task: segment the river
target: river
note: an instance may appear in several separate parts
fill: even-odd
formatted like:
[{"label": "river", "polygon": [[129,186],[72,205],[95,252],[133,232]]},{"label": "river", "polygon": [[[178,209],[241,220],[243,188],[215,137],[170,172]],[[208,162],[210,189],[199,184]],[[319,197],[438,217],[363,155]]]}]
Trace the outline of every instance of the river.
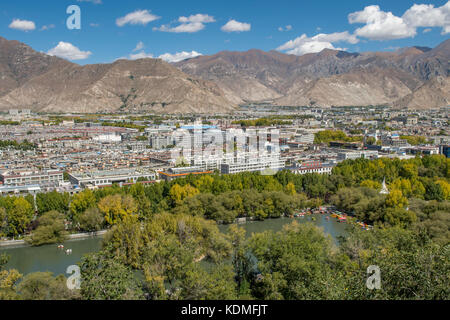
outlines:
[{"label": "river", "polygon": [[[10,260],[6,267],[8,269],[16,269],[21,273],[25,275],[29,273],[41,271],[41,272],[48,271],[52,272],[56,275],[65,273],[68,266],[76,264],[81,261],[82,256],[86,254],[98,251],[101,247],[102,237],[98,237],[79,240],[72,240],[64,243],[64,250],[58,249],[56,244],[37,247],[22,246],[18,247],[0,248],[0,254],[5,253],[10,256]],[[345,234],[346,224],[339,223],[334,219],[326,220],[326,215],[314,215],[293,219],[287,218],[273,219],[262,221],[248,222],[241,225],[247,232],[247,236],[251,236],[251,234],[271,230],[276,232],[282,230],[283,226],[297,220],[299,223],[312,222],[319,227],[323,228],[326,233],[330,234],[335,241],[337,241],[337,237]],[[222,232],[226,232],[229,226],[218,226]],[[65,252],[66,249],[72,249],[72,254],[68,256]],[[312,216],[316,219],[314,222]]]}]

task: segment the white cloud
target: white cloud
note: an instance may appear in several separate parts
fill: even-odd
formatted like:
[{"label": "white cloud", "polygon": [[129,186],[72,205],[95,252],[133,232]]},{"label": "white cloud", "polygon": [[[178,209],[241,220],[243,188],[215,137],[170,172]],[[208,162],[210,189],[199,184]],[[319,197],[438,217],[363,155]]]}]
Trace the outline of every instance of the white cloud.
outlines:
[{"label": "white cloud", "polygon": [[283,32],[287,32],[292,30],[292,26],[290,25],[285,26],[283,29],[283,27],[279,27],[278,30],[278,31]]},{"label": "white cloud", "polygon": [[441,7],[435,8],[434,5],[415,4],[409,9],[405,13],[402,18],[407,24],[413,27],[443,27],[443,34],[448,33],[446,32],[450,27],[450,0],[446,4]]},{"label": "white cloud", "polygon": [[179,25],[173,28],[171,25],[163,25],[159,27],[154,27],[153,30],[156,31],[176,33],[193,33],[198,32],[204,29],[206,23],[211,23],[215,22],[214,17],[206,14],[195,14],[197,15],[192,15],[188,17],[183,16],[179,17],[178,22],[182,24]]},{"label": "white cloud", "polygon": [[34,22],[32,21],[16,19],[14,19],[9,26],[9,28],[24,31],[31,31],[36,29],[36,26]]},{"label": "white cloud", "polygon": [[77,0],[77,2],[90,2],[94,4],[102,4],[102,0]]},{"label": "white cloud", "polygon": [[60,41],[62,42],[57,43],[59,44],[54,48],[51,49],[46,53],[52,56],[56,56],[70,60],[80,60],[87,59],[92,53],[89,51],[81,51],[81,50],[70,43]]},{"label": "white cloud", "polygon": [[135,54],[130,54],[129,57],[130,60],[134,60],[148,58],[153,58],[153,55],[150,53],[146,53],[143,51],[140,52]]},{"label": "white cloud", "polygon": [[131,13],[130,13],[123,17],[117,19],[116,21],[116,25],[120,27],[122,27],[127,24],[136,25],[146,25],[150,22],[160,19],[160,17],[155,15],[151,13],[147,10],[137,10]]},{"label": "white cloud", "polygon": [[[417,27],[442,27],[442,34],[447,34],[450,30],[450,0],[445,5],[436,8],[435,5],[415,4],[404,13],[402,17],[395,16],[390,12],[383,12],[378,5],[366,6],[363,11],[354,12],[349,15],[348,19],[351,24],[357,23],[366,24],[362,27],[357,29],[354,33],[358,36],[367,38],[371,40],[386,40],[399,39],[413,37],[417,34]],[[430,31],[426,29],[425,33]]]},{"label": "white cloud", "polygon": [[243,32],[250,31],[251,29],[251,24],[247,23],[238,22],[238,21],[231,19],[233,20],[228,21],[228,23],[223,26],[222,26],[221,30],[225,32]]},{"label": "white cloud", "polygon": [[333,43],[340,42],[346,42],[351,44],[355,44],[359,42],[358,38],[350,33],[346,31],[344,32],[328,34],[319,34],[313,37],[309,37],[305,34],[293,40],[287,42],[281,46],[276,49],[282,51],[286,51],[290,54],[301,55],[308,53],[314,53],[319,52],[325,49],[344,50],[346,49],[342,48],[338,48],[334,47]]},{"label": "white cloud", "polygon": [[49,24],[51,25],[45,25],[41,27],[40,31],[44,31],[49,30],[55,28],[55,25],[53,24]]},{"label": "white cloud", "polygon": [[[163,54],[157,57],[158,58],[170,63],[173,63],[192,58],[203,55],[201,53],[194,51],[189,52],[181,51],[183,52],[178,52],[174,54],[168,53]],[[122,57],[116,60],[124,59],[133,60],[149,58],[155,58],[154,54],[148,53],[147,53],[143,50],[139,51],[141,52],[136,53],[132,53],[130,54],[126,57]]]},{"label": "white cloud", "polygon": [[139,41],[136,46],[134,50],[133,48],[133,52],[141,50],[145,47],[144,43],[141,41]]},{"label": "white cloud", "polygon": [[381,11],[378,5],[366,6],[363,11],[360,11],[349,14],[348,19],[351,24],[358,23],[366,24],[355,31],[356,36],[364,37],[373,40],[383,40],[398,39],[412,37],[416,36],[416,29],[406,23],[402,18],[395,16],[390,12]]},{"label": "white cloud", "polygon": [[206,14],[195,14],[197,15],[192,15],[188,17],[185,17],[183,16],[178,19],[179,22],[184,23],[210,23],[215,22],[215,20],[213,16],[210,16]]},{"label": "white cloud", "polygon": [[184,51],[182,52],[178,52],[174,54],[167,53],[159,56],[159,58],[170,63],[173,63],[188,59],[197,57],[202,55],[202,54],[195,51],[190,52],[186,52]]},{"label": "white cloud", "polygon": [[450,1],[442,7],[436,8],[432,4],[430,5],[420,4],[422,5],[415,4],[409,9],[405,13],[402,17],[406,23],[412,26],[419,27],[441,27],[446,25],[450,25]]},{"label": "white cloud", "polygon": [[169,25],[163,25],[158,28],[156,27],[153,28],[154,31],[168,32],[175,33],[195,33],[200,31],[204,29],[205,25],[202,23],[185,23],[187,24],[182,24],[176,27],[172,27]]},{"label": "white cloud", "polygon": [[427,28],[423,30],[423,33],[428,33],[432,31],[432,29],[431,28]]}]

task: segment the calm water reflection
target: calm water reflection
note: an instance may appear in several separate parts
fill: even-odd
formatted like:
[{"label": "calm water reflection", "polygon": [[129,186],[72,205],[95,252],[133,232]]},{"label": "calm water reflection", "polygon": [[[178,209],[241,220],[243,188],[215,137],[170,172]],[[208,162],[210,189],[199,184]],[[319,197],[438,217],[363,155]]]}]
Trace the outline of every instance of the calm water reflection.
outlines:
[{"label": "calm water reflection", "polygon": [[[26,274],[39,271],[49,271],[55,274],[65,274],[66,268],[70,265],[76,264],[81,261],[82,256],[86,254],[98,251],[101,247],[102,238],[89,238],[89,239],[64,242],[65,250],[57,249],[57,245],[48,245],[40,247],[28,247],[6,248],[0,249],[0,254],[5,253],[11,256],[7,268],[16,268],[21,274]],[[346,224],[340,224],[334,219],[326,220],[325,216],[317,215],[294,219],[284,218],[269,220],[262,222],[251,222],[240,225],[247,230],[247,236],[251,236],[251,234],[269,230],[280,231],[284,225],[291,223],[295,220],[301,223],[308,222],[312,222],[319,227],[323,228],[325,232],[331,235],[336,242],[338,236],[345,235]],[[219,226],[221,232],[226,232],[229,226]],[[66,255],[65,249],[73,249],[71,255]],[[314,216],[317,221],[312,221]]]}]

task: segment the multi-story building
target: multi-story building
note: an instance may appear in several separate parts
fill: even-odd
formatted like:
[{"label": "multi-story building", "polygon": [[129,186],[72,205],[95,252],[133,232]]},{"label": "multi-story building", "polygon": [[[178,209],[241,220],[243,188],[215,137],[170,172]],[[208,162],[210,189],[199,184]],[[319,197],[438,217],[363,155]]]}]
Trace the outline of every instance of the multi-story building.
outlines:
[{"label": "multi-story building", "polygon": [[156,172],[142,168],[137,169],[133,168],[128,169],[116,170],[109,170],[90,172],[69,173],[69,180],[72,185],[83,187],[87,187],[92,186],[96,187],[101,186],[106,186],[114,184],[127,183],[135,183],[139,180],[150,181],[156,180]]},{"label": "multi-story building", "polygon": [[361,159],[359,158],[368,159],[377,159],[379,155],[378,151],[373,151],[365,150],[363,151],[358,151],[346,152],[348,151],[342,152],[338,152],[338,158],[337,156],[338,161],[350,160]]},{"label": "multi-story building", "polygon": [[52,186],[57,185],[64,180],[63,172],[58,170],[38,171],[30,171],[23,170],[19,171],[6,171],[0,174],[0,180],[4,186],[25,186],[29,185]]},{"label": "multi-story building", "polygon": [[225,163],[221,164],[221,174],[234,174],[244,172],[263,172],[266,170],[270,170],[275,172],[281,170],[285,168],[285,160],[281,159],[280,154],[275,154],[271,155],[255,157],[250,157],[242,158],[238,161],[231,163]]},{"label": "multi-story building", "polygon": [[301,164],[298,164],[292,167],[290,167],[286,168],[292,172],[292,173],[301,175],[308,174],[314,174],[312,173],[321,174],[331,174],[334,166],[333,164],[320,162],[321,161],[309,161]]}]

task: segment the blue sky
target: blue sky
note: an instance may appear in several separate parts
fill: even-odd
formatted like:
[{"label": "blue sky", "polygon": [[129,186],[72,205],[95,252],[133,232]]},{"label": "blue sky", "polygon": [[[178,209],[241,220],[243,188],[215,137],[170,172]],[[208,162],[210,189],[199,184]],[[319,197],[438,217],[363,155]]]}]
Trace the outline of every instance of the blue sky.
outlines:
[{"label": "blue sky", "polygon": [[[450,1],[432,1],[374,0],[370,1],[354,0],[339,1],[329,0],[302,1],[284,0],[273,1],[265,0],[232,0],[222,1],[210,0],[172,1],[116,0],[16,0],[2,2],[0,6],[0,35],[8,39],[21,41],[40,51],[60,56],[80,64],[112,62],[118,58],[161,57],[171,62],[198,54],[213,54],[223,50],[243,51],[255,48],[265,50],[278,50],[282,52],[300,55],[310,52],[318,52],[325,48],[343,49],[354,52],[395,50],[396,48],[416,45],[433,47],[450,37]],[[81,10],[81,30],[69,30],[66,26],[67,15],[66,10],[69,5],[78,5]]]}]

